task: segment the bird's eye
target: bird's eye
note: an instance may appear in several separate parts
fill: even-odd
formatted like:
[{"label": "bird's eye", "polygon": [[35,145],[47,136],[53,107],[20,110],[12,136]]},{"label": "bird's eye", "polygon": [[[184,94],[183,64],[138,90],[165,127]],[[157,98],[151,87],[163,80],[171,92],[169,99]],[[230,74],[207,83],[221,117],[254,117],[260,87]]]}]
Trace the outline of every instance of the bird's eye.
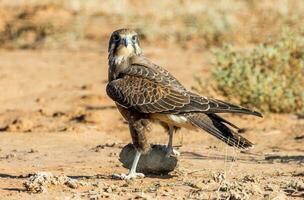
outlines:
[{"label": "bird's eye", "polygon": [[113,40],[117,42],[118,41],[120,40],[120,36],[118,35],[113,35]]},{"label": "bird's eye", "polygon": [[135,35],[133,35],[132,38],[133,41],[137,41],[137,36]]}]

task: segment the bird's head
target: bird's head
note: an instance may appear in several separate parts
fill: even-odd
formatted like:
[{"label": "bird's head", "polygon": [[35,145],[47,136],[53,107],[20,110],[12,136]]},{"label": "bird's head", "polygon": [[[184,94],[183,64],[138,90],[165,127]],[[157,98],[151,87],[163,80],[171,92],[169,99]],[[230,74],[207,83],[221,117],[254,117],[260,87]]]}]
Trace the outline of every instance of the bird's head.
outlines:
[{"label": "bird's head", "polygon": [[120,29],[113,32],[110,38],[108,51],[109,53],[109,59],[113,61],[114,63],[119,64],[119,63],[132,55],[140,55],[142,52],[139,42],[139,37],[137,33],[133,30],[127,29]]}]

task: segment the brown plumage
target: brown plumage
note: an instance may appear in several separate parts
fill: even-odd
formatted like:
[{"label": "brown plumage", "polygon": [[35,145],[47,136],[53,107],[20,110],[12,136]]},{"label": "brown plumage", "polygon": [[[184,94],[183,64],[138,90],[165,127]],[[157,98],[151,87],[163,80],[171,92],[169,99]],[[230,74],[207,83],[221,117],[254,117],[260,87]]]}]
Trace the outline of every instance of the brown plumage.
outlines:
[{"label": "brown plumage", "polygon": [[[235,132],[230,127],[238,129],[236,126],[214,113],[237,113],[253,115],[261,117],[261,114],[243,107],[235,105],[211,98],[200,96],[189,91],[183,87],[181,83],[166,70],[152,63],[142,55],[142,51],[139,45],[139,40],[136,32],[126,29],[121,29],[114,32],[111,37],[109,45],[109,82],[106,89],[108,96],[115,101],[118,108],[121,113],[128,122],[134,145],[139,153],[146,150],[148,145],[145,133],[148,129],[148,124],[152,121],[160,122],[164,126],[168,128],[171,137],[174,129],[183,127],[187,128],[202,129],[229,145],[244,149],[250,148],[253,144]],[[135,158],[135,170],[133,167],[128,175],[122,178],[134,178],[137,174],[135,172],[137,162]],[[172,136],[167,149],[172,153]]]}]

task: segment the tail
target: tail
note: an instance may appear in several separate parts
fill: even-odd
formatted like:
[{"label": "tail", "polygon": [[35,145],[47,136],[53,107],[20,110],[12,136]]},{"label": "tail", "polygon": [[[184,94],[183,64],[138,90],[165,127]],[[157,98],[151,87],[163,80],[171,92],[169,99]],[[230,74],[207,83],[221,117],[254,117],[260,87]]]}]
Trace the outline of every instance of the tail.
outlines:
[{"label": "tail", "polygon": [[227,124],[233,127],[238,129],[238,127],[227,121],[221,117],[215,114],[193,113],[188,113],[190,114],[186,114],[187,119],[195,126],[202,129],[224,142],[230,146],[233,146],[242,149],[248,149],[253,147],[253,144],[245,138],[241,136],[224,124]]}]

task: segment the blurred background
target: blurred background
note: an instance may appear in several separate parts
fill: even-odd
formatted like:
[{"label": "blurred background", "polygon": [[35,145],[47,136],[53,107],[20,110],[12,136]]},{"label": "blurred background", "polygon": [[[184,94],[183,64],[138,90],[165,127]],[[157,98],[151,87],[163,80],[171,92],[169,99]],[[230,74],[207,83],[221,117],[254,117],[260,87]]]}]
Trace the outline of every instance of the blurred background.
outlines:
[{"label": "blurred background", "polygon": [[141,31],[145,41],[163,41],[164,43],[175,42],[186,48],[190,42],[194,42],[195,46],[202,49],[221,45],[228,42],[240,46],[248,46],[265,42],[271,38],[276,40],[283,30],[300,31],[303,21],[303,2],[296,0],[285,0],[255,1],[249,0],[241,1],[237,0],[215,1],[189,1],[185,0],[173,1],[161,1],[155,2],[145,1],[119,0],[115,1],[108,0],[104,1],[100,0],[39,0],[19,1],[1,0],[1,47],[6,48],[53,48],[57,47],[74,48],[90,48],[90,43],[101,43],[107,40],[109,34],[115,29],[123,27],[131,27]]},{"label": "blurred background", "polygon": [[[244,156],[233,166],[235,158],[227,158],[227,152],[235,156],[235,152],[206,134],[185,130],[178,133],[174,144],[180,147],[183,160],[179,176],[186,173],[184,168],[200,170],[202,168],[207,169],[197,176],[189,175],[181,185],[196,184],[196,176],[206,177],[212,172],[224,172],[237,180],[241,179],[250,172],[255,176],[261,191],[269,191],[266,187],[274,176],[275,186],[266,198],[271,199],[282,193],[291,197],[296,192],[303,191],[303,173],[304,132],[304,1],[300,0],[167,0],[158,1],[138,0],[0,0],[0,172],[0,196],[8,197],[16,195],[23,199],[32,199],[30,195],[2,188],[22,188],[23,181],[12,177],[43,170],[70,175],[83,175],[110,174],[114,172],[124,172],[117,158],[122,146],[131,141],[126,124],[105,92],[107,80],[107,51],[109,37],[114,30],[122,28],[132,28],[139,32],[144,53],[151,61],[167,69],[188,88],[198,93],[245,106],[263,112],[265,118],[259,119],[249,116],[223,115],[242,128],[244,136],[256,144],[253,154]],[[152,143],[166,143],[168,137],[161,128],[157,126],[149,137]],[[190,194],[188,188],[179,188],[180,196],[188,198]],[[241,190],[241,194],[256,194],[260,200],[260,193],[252,189],[253,192]],[[60,188],[47,195],[55,196],[62,195]],[[153,180],[148,179],[144,184],[154,184]],[[289,182],[294,179],[302,181],[298,183]],[[175,177],[167,181],[180,181]],[[104,180],[106,184],[114,184],[109,180]],[[232,159],[230,168],[227,160]],[[132,198],[136,193],[129,192]],[[71,194],[66,190],[65,195]],[[40,196],[43,200],[47,196]]]},{"label": "blurred background", "polygon": [[[140,33],[145,46],[164,48],[168,46],[174,46],[182,50],[192,49],[198,52],[213,52],[213,60],[211,72],[216,81],[215,87],[227,97],[231,98],[235,97],[241,103],[255,106],[263,111],[282,112],[300,111],[303,107],[303,39],[304,3],[298,0],[242,1],[237,0],[215,1],[189,1],[185,0],[175,1],[156,1],[158,2],[125,0],[111,1],[96,0],[34,1],[18,1],[2,0],[0,10],[0,49],[59,49],[89,51],[106,51],[109,36],[113,30],[124,27],[133,28]],[[196,89],[204,89],[204,85]]]}]

